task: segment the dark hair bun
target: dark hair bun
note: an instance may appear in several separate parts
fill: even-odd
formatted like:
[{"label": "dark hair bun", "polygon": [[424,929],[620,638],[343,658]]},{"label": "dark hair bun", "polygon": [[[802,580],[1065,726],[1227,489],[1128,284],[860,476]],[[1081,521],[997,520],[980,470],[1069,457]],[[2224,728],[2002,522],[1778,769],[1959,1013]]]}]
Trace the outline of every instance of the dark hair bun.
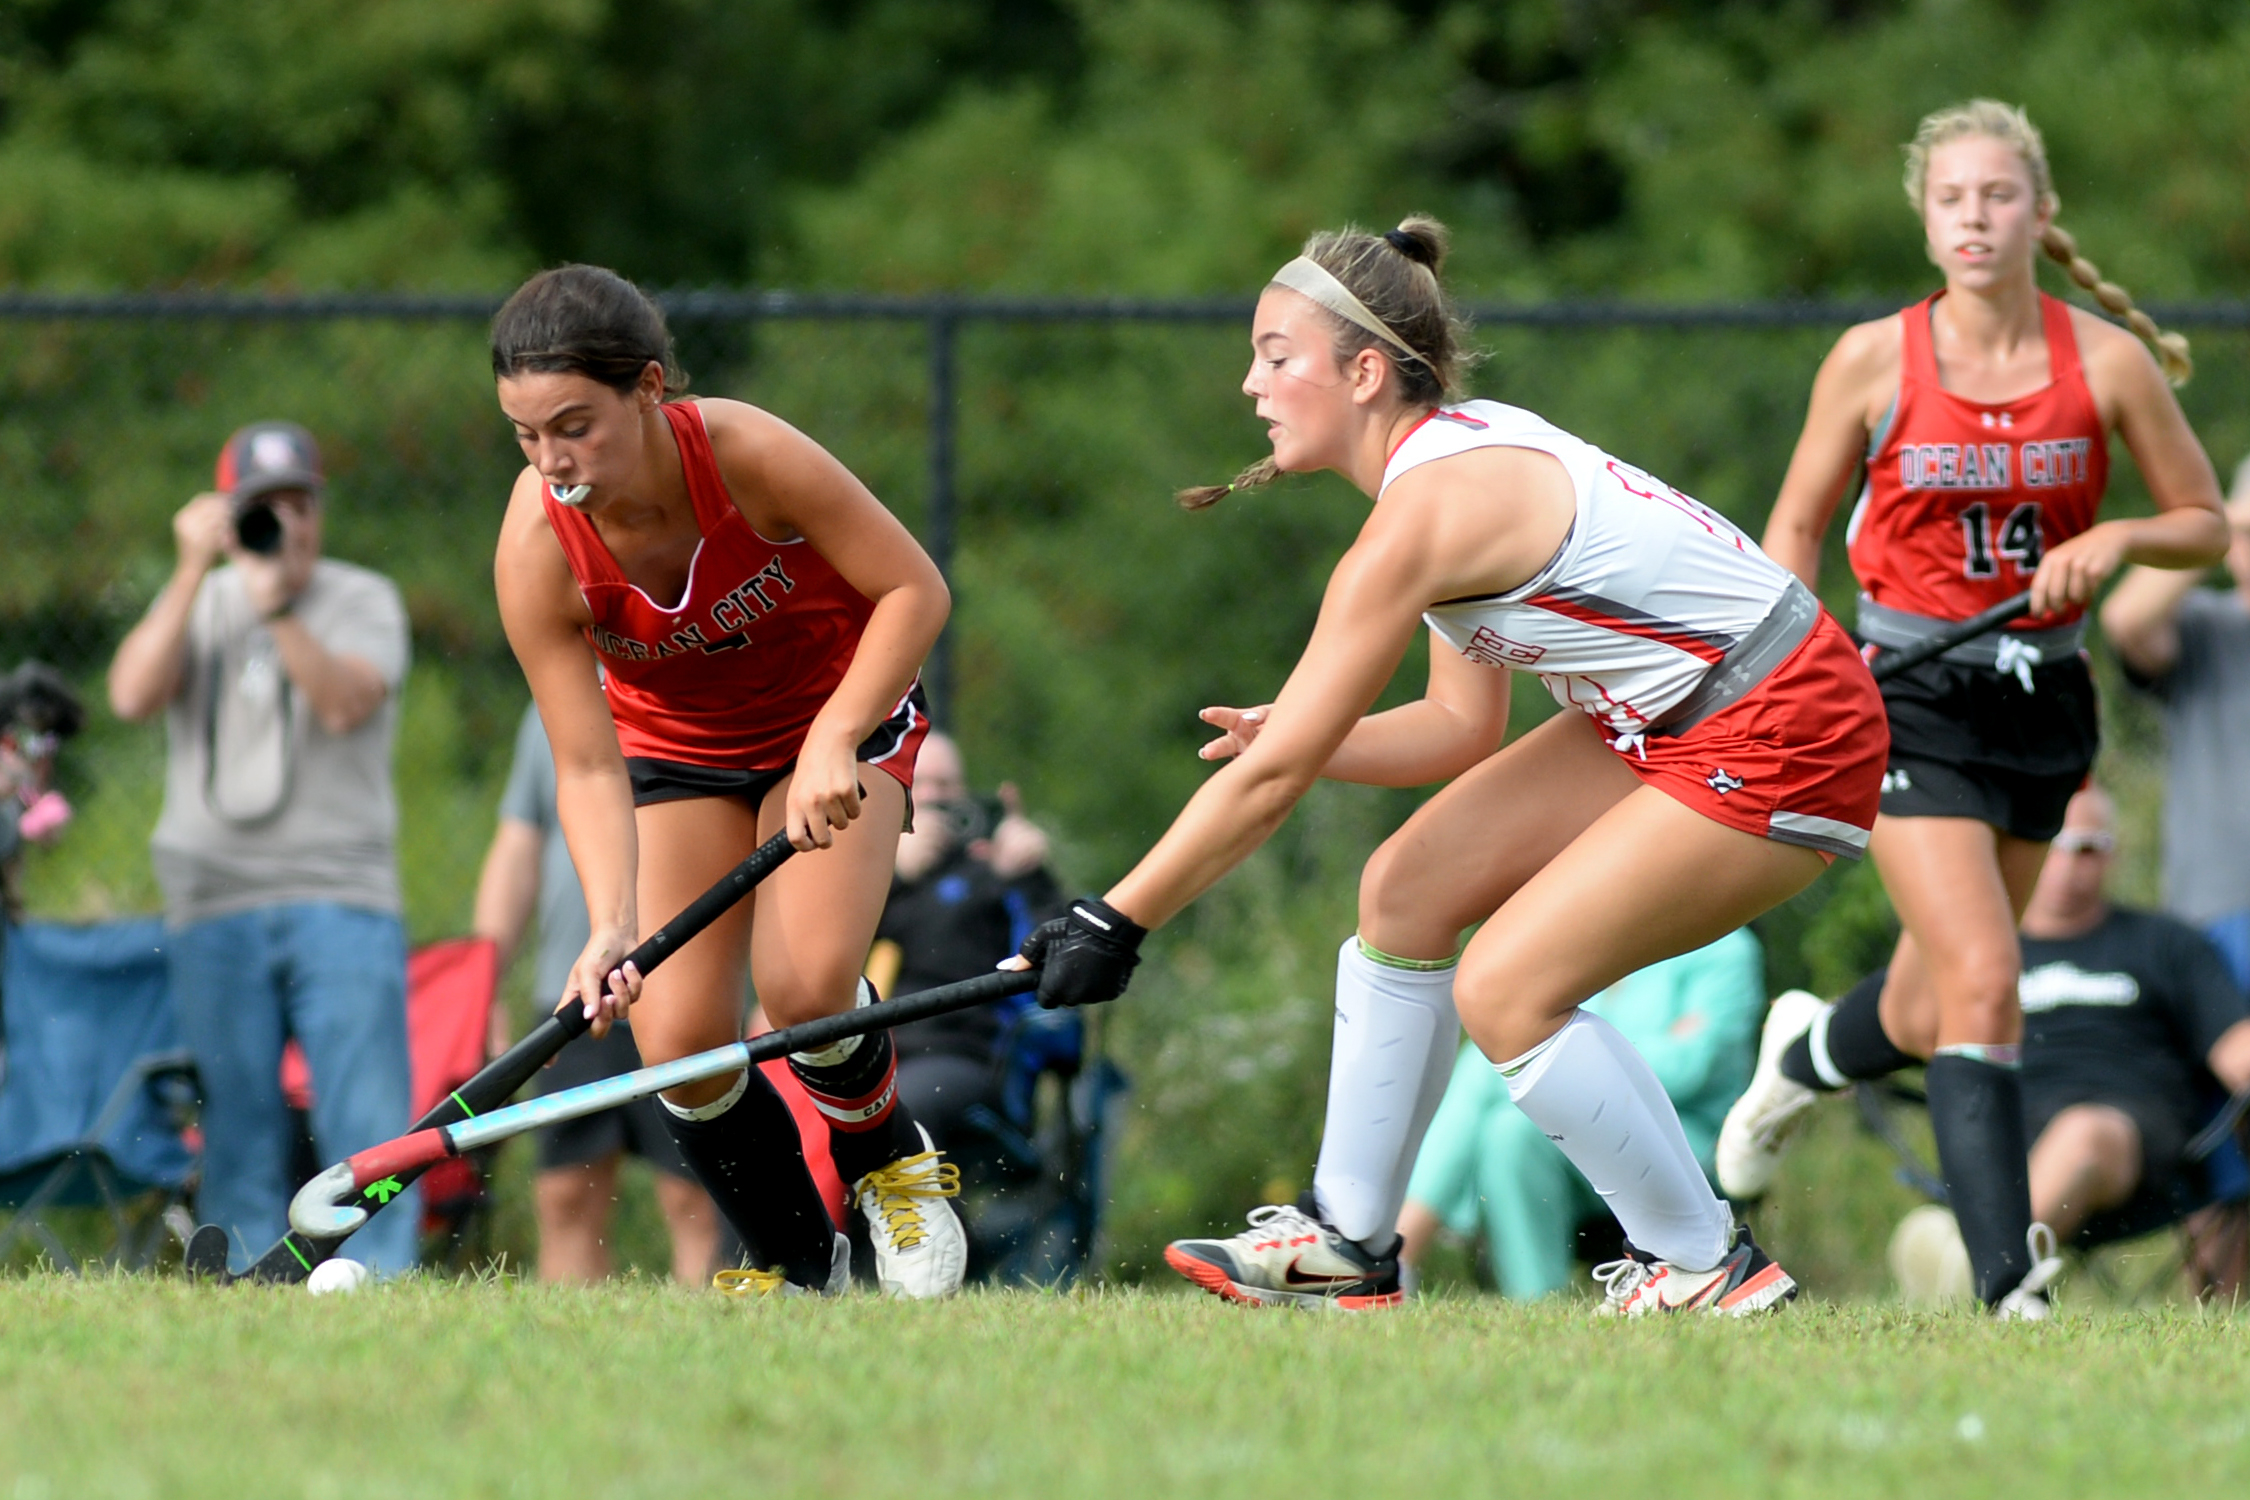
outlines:
[{"label": "dark hair bun", "polygon": [[1440,273],[1450,246],[1450,236],[1443,224],[1427,216],[1415,215],[1403,220],[1396,228],[1383,234],[1383,239],[1401,254],[1427,268],[1434,274]]}]

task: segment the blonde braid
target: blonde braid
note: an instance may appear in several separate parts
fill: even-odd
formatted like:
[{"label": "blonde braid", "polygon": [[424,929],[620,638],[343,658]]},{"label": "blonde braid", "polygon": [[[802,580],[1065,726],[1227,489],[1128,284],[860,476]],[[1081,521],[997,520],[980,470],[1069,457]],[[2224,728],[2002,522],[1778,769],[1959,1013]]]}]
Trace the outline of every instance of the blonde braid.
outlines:
[{"label": "blonde braid", "polygon": [[1252,463],[1239,473],[1234,480],[1225,485],[1192,487],[1180,490],[1175,494],[1176,503],[1184,510],[1199,510],[1213,505],[1230,493],[1264,486],[1275,480],[1280,474],[1276,460],[1270,455]]},{"label": "blonde braid", "polygon": [[2180,333],[2162,330],[2149,315],[2137,307],[2126,290],[2103,278],[2098,268],[2079,253],[2072,235],[2051,223],[2042,235],[2041,248],[2053,260],[2065,267],[2072,280],[2091,293],[2106,311],[2124,320],[2130,328],[2153,348],[2171,385],[2180,386],[2192,377],[2193,367],[2188,340]]}]

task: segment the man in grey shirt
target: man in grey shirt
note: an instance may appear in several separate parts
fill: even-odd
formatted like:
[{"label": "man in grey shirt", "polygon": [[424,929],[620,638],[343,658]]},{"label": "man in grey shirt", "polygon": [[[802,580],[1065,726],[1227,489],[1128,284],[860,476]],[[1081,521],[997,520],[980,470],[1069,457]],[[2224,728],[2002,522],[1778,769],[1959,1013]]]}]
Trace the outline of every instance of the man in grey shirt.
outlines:
[{"label": "man in grey shirt", "polygon": [[[408,622],[397,589],[377,573],[320,557],[324,479],[312,436],[292,423],[262,422],[236,432],[219,458],[217,491],[195,497],[174,516],[177,568],[156,601],[121,645],[108,673],[111,705],[127,721],[165,715],[168,749],[164,805],[151,844],[168,920],[167,950],[180,1026],[203,1079],[205,1150],[199,1212],[230,1232],[237,1270],[285,1232],[292,1126],[279,1081],[280,1054],[290,1036],[302,1044],[314,1081],[313,1135],[322,1160],[337,1160],[397,1134],[410,1123],[410,1079],[405,1017],[405,946],[395,854],[396,806],[389,774],[398,696],[409,662]],[[419,1199],[393,1205],[352,1241],[350,1253],[381,1271],[400,1272],[415,1262]]]},{"label": "man in grey shirt", "polygon": [[2149,687],[2163,703],[2168,742],[2168,781],[2164,825],[2163,897],[2169,913],[2204,930],[2227,956],[2238,983],[2250,986],[2250,797],[2243,794],[2250,767],[2250,459],[2237,468],[2226,510],[2231,539],[2225,564],[2234,586],[2222,592],[2201,588],[2196,573],[2134,567],[2113,591],[2100,612],[2103,629],[2129,672]]}]

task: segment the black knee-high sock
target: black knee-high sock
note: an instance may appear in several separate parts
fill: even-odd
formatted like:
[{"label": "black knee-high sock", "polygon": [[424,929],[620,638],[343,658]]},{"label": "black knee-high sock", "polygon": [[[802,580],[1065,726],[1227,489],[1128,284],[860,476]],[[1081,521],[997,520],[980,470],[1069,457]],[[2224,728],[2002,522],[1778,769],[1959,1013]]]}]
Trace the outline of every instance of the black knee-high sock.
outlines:
[{"label": "black knee-high sock", "polygon": [[1942,1054],[1930,1061],[1925,1075],[1929,1109],[1948,1197],[1970,1260],[1978,1298],[1990,1307],[2014,1289],[2031,1267],[2025,1238],[2031,1222],[2026,1138],[2019,1071],[1977,1058]]},{"label": "black knee-high sock", "polygon": [[792,1283],[825,1290],[831,1274],[834,1230],[806,1162],[796,1123],[787,1105],[757,1067],[751,1067],[742,1095],[723,1113],[705,1120],[686,1120],[666,1109],[666,1124],[690,1166],[748,1248],[754,1265],[781,1268]]},{"label": "black knee-high sock", "polygon": [[868,1174],[924,1149],[919,1131],[896,1092],[896,1051],[888,1030],[864,1035],[842,1060],[808,1062],[805,1054],[792,1054],[789,1066],[829,1125],[831,1153],[839,1175],[849,1188]]},{"label": "black knee-high sock", "polygon": [[[1882,1027],[1879,1003],[1888,968],[1867,975],[1838,1000],[1824,1022],[1828,1060],[1845,1084],[1855,1080],[1880,1078],[1921,1061],[1896,1046]],[[1813,1043],[1823,1024],[1818,1022],[1789,1046],[1779,1067],[1783,1075],[1809,1088],[1825,1091],[1845,1085],[1823,1077],[1814,1057]]]}]

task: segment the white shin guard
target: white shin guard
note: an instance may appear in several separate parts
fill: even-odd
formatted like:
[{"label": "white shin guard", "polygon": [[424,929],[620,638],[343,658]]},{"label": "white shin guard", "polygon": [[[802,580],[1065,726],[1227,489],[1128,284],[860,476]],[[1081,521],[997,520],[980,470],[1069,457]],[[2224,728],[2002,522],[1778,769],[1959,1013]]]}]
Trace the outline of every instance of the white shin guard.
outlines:
[{"label": "white shin guard", "polygon": [[1355,937],[1345,942],[1339,956],[1331,1073],[1322,1145],[1315,1177],[1315,1194],[1322,1217],[1339,1233],[1357,1242],[1382,1242],[1394,1232],[1419,1146],[1450,1079],[1459,1039],[1452,989],[1456,965],[1410,969],[1379,961]]},{"label": "white shin guard", "polygon": [[1514,1103],[1553,1141],[1603,1198],[1636,1248],[1690,1271],[1715,1267],[1728,1251],[1733,1227],[1731,1211],[1713,1192],[1686,1139],[1673,1106],[1647,1064],[1614,1026],[1581,1009],[1553,1036],[1521,1057],[1498,1066]]}]

